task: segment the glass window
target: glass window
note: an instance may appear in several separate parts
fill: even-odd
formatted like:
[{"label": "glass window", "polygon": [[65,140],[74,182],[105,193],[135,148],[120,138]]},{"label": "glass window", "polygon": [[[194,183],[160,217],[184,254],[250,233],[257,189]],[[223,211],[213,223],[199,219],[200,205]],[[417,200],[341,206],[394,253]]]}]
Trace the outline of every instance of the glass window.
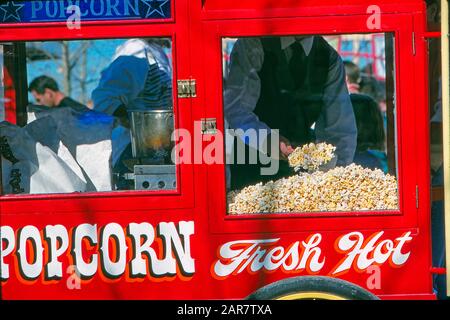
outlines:
[{"label": "glass window", "polygon": [[364,53],[371,53],[373,49],[371,45],[371,41],[364,40],[360,42],[360,48],[359,50]]},{"label": "glass window", "polygon": [[432,38],[428,40],[428,58],[429,72],[428,76],[429,86],[429,102],[430,124],[430,163],[432,175],[432,192],[433,200],[443,200],[443,192],[442,188],[443,184],[443,156],[442,113],[442,93],[441,82],[442,76],[441,61],[440,38]]},{"label": "glass window", "polygon": [[[13,53],[26,63],[26,80],[22,86],[16,81],[13,90],[16,96],[21,96],[29,103],[16,103],[10,107],[17,114],[24,114],[26,119],[20,126],[6,121],[0,123],[2,179],[3,194],[41,194],[135,190],[162,191],[176,189],[176,178],[175,165],[171,158],[173,144],[171,137],[174,127],[173,97],[172,42],[170,38],[138,38],[130,39],[28,42],[22,44],[25,49],[23,54],[18,51]],[[0,100],[3,108],[5,91],[2,80]],[[11,74],[12,80],[20,75]]]},{"label": "glass window", "polygon": [[352,52],[353,48],[353,42],[351,41],[346,40],[342,41],[342,51],[345,52]]},{"label": "glass window", "polygon": [[[372,44],[373,35],[356,35],[328,36],[289,36],[226,38],[222,40],[224,75],[223,97],[226,134],[225,140],[228,214],[237,214],[374,211],[398,210],[398,197],[395,105],[394,56],[394,38],[392,34],[383,34],[382,56]],[[360,69],[359,60],[378,56],[387,72],[374,74],[375,65]],[[343,54],[340,49],[347,50],[350,46],[361,50]],[[338,46],[339,41],[346,45]]]}]

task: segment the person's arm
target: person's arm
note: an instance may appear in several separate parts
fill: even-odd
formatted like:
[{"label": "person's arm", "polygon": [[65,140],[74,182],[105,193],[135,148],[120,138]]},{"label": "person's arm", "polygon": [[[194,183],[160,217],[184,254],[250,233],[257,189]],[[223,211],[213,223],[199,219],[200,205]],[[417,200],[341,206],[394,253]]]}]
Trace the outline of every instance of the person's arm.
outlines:
[{"label": "person's arm", "polygon": [[344,166],[352,163],[357,143],[357,128],[352,106],[345,80],[345,70],[341,58],[335,51],[331,58],[331,62],[327,80],[324,92],[324,109],[316,123],[315,129],[317,142],[324,141],[336,146],[337,166]]},{"label": "person's arm", "polygon": [[266,140],[267,136],[270,132],[270,128],[264,122],[260,121],[254,110],[260,97],[261,83],[258,73],[261,69],[264,57],[264,52],[260,40],[256,38],[241,38],[235,44],[231,53],[229,70],[224,87],[224,111],[225,117],[231,129],[241,129],[245,131],[249,129],[259,130],[263,128],[266,133],[259,136],[257,145],[250,144],[251,147],[261,150],[262,143]]},{"label": "person's arm", "polygon": [[99,84],[92,94],[92,98],[94,105],[94,110],[106,113],[111,115],[125,112],[127,107],[138,95],[143,89],[149,68],[147,60],[143,58],[137,58],[133,56],[121,56],[112,62],[110,66],[103,71],[100,79]]}]

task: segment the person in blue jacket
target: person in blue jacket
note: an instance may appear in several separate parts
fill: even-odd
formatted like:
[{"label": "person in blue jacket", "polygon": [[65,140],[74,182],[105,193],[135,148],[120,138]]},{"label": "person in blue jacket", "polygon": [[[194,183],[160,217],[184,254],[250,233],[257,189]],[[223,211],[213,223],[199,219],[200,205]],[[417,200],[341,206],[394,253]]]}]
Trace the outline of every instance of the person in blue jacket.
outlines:
[{"label": "person in blue jacket", "polygon": [[[151,38],[147,39],[130,39],[117,48],[111,64],[103,71],[98,85],[91,95],[95,110],[115,116],[119,124],[113,131],[112,138],[112,161],[113,171],[119,175],[129,171],[122,160],[132,159],[130,132],[129,112],[133,110],[158,109],[173,109],[172,86],[172,65],[164,49],[171,47],[170,40],[163,38]],[[118,189],[128,189],[127,183],[118,182]]]}]

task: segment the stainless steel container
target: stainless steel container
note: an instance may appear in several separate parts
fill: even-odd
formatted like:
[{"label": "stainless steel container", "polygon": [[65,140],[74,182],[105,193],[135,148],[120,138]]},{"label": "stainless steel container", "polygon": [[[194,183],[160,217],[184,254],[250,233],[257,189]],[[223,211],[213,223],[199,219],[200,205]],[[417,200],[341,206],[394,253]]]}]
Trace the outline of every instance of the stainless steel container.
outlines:
[{"label": "stainless steel container", "polygon": [[133,157],[140,158],[154,159],[159,157],[166,158],[170,156],[173,146],[171,138],[174,128],[174,124],[173,111],[170,109],[152,109],[154,110],[130,111],[131,127],[131,136]]}]

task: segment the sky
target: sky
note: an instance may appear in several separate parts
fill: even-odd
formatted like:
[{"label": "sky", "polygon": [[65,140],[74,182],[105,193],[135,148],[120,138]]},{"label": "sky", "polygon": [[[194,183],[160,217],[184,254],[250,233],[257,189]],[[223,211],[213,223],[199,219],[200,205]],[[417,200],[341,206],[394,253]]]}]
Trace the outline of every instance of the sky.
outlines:
[{"label": "sky", "polygon": [[[108,66],[117,47],[125,41],[125,39],[114,40],[108,39],[110,40],[93,40],[91,45],[88,50],[87,63],[88,80],[90,81],[87,87],[87,97],[89,98],[92,92],[98,84],[102,70]],[[60,85],[60,90],[63,91],[62,78],[62,71],[60,67],[60,61],[48,60],[42,61],[27,62],[27,73],[28,83],[30,83],[34,78],[42,75],[46,75],[55,79]],[[29,42],[26,47],[31,45],[41,48],[61,56],[60,47],[56,42]],[[75,79],[72,79],[72,85],[73,89],[72,96],[75,100],[79,100],[81,92],[79,84]],[[71,41],[69,45],[70,50],[74,50],[74,51],[82,45],[82,41]],[[75,74],[79,73],[79,64],[75,70]],[[29,95],[30,102],[33,101],[32,97]],[[85,103],[88,101],[79,101]]]}]

